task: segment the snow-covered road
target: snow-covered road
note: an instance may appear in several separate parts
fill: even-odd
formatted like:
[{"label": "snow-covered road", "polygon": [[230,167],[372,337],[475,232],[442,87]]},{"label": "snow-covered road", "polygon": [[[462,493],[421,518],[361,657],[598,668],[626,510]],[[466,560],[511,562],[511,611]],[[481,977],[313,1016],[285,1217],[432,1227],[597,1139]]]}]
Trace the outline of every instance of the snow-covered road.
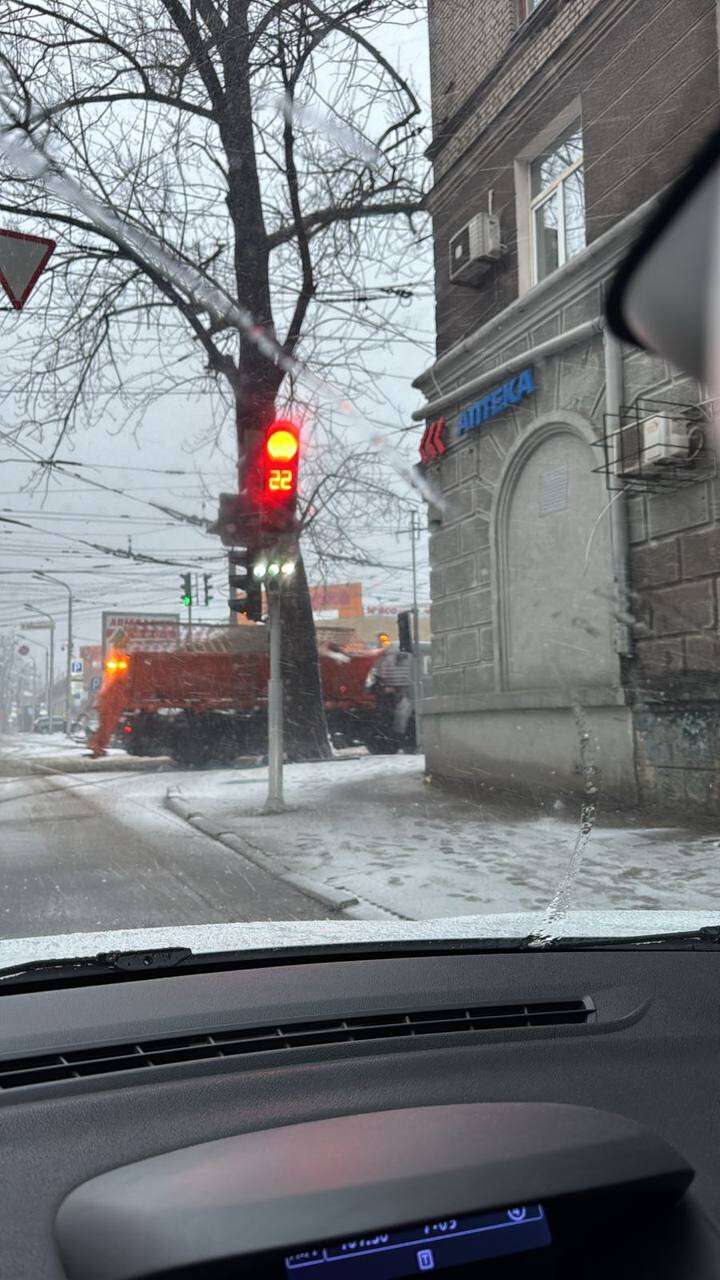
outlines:
[{"label": "snow-covered road", "polygon": [[0,935],[7,938],[78,931],[247,920],[323,918],[328,913],[318,903],[182,821],[162,805],[169,776],[157,762],[135,762],[122,753],[94,763],[82,747],[69,746],[63,738],[28,739],[0,740]]},{"label": "snow-covered road", "polygon": [[[135,760],[118,751],[103,761],[90,761],[84,746],[29,736],[0,742],[0,932],[8,936],[80,929],[272,919],[320,919],[334,913],[297,886],[307,883],[359,901],[351,913],[410,919],[471,916],[492,912],[532,912],[540,919],[566,871],[578,829],[579,814],[570,808],[547,812],[500,799],[478,803],[427,783],[419,756],[363,757],[287,766],[285,772],[286,813],[270,816],[261,813],[268,786],[265,767],[180,771],[164,761]],[[716,910],[720,904],[720,832],[643,826],[640,821],[602,810],[598,816],[567,904],[576,909]],[[181,797],[180,811],[202,815],[222,839],[213,839],[167,808],[168,788]]]}]

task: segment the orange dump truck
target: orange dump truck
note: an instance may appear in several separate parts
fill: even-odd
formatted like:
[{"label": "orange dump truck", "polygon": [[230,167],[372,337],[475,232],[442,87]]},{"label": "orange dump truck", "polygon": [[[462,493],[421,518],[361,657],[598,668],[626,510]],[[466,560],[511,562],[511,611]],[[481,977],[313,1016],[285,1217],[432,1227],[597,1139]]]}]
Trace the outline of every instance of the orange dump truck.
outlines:
[{"label": "orange dump truck", "polygon": [[[94,755],[101,755],[118,732],[127,751],[137,755],[169,755],[181,764],[197,764],[211,761],[228,762],[240,755],[265,753],[269,664],[266,635],[258,629],[253,651],[214,652],[209,650],[111,652],[105,663],[105,674],[97,705],[100,724],[90,743]],[[354,652],[328,648],[320,651],[321,678],[329,732],[336,742],[365,744],[370,750],[383,750],[383,734],[376,697],[367,682],[379,651]]]}]

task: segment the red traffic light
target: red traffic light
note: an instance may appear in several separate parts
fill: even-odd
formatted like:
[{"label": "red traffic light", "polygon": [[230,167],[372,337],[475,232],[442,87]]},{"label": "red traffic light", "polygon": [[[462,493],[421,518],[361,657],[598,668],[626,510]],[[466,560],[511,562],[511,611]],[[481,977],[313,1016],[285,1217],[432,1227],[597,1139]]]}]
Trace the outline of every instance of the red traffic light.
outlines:
[{"label": "red traffic light", "polygon": [[262,524],[264,529],[278,533],[290,533],[294,525],[300,452],[300,427],[289,420],[280,419],[273,422],[266,431],[261,453],[262,498]]},{"label": "red traffic light", "polygon": [[277,537],[294,534],[301,442],[299,425],[290,420],[280,419],[272,422],[263,433],[251,434],[242,464],[239,492],[235,494],[220,494],[218,521],[209,528],[209,532],[219,534],[224,545],[229,547],[262,548]]},{"label": "red traffic light", "polygon": [[272,423],[268,429],[265,438],[263,456],[263,497],[265,505],[294,509],[297,491],[297,481],[300,446],[298,426],[289,420],[279,420]]}]

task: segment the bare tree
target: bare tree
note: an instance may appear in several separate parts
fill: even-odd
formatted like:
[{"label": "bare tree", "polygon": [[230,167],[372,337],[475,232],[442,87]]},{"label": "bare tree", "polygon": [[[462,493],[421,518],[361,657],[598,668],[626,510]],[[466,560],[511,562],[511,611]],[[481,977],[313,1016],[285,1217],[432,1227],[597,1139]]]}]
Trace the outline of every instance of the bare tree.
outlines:
[{"label": "bare tree", "polygon": [[[404,286],[377,278],[389,265],[407,281],[419,239],[414,219],[423,206],[419,105],[411,83],[390,62],[377,42],[382,24],[411,22],[419,16],[419,0],[6,0],[0,20],[0,47],[7,80],[4,104],[11,122],[5,139],[22,138],[51,158],[54,181],[9,159],[4,165],[0,210],[19,226],[30,215],[56,227],[60,244],[51,264],[45,312],[16,347],[2,394],[21,410],[26,431],[48,440],[49,459],[56,457],[66,435],[96,419],[99,406],[137,423],[153,399],[178,386],[209,393],[216,431],[233,416],[239,463],[283,404],[337,397],[334,412],[342,415],[367,374],[368,329],[386,341]],[[312,613],[303,565],[284,604],[286,678],[293,695],[290,741],[294,752],[314,756],[327,751]],[[63,194],[62,174],[133,233],[126,237]],[[191,281],[198,279],[253,319],[242,326],[200,302]],[[190,285],[137,246],[140,233],[191,272]],[[353,296],[373,298],[375,313],[343,324],[342,303]]]}]

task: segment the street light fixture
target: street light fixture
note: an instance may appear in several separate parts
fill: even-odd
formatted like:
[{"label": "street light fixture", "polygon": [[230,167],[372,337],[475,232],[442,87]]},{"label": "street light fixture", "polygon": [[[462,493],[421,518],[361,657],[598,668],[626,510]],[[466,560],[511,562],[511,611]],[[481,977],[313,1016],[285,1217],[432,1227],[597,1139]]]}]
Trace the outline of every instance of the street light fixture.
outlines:
[{"label": "street light fixture", "polygon": [[69,733],[72,716],[71,674],[72,664],[72,654],[73,638],[72,634],[73,622],[73,601],[72,590],[69,584],[44,571],[34,571],[34,576],[61,586],[68,592],[67,650],[66,677],[66,732]]}]

